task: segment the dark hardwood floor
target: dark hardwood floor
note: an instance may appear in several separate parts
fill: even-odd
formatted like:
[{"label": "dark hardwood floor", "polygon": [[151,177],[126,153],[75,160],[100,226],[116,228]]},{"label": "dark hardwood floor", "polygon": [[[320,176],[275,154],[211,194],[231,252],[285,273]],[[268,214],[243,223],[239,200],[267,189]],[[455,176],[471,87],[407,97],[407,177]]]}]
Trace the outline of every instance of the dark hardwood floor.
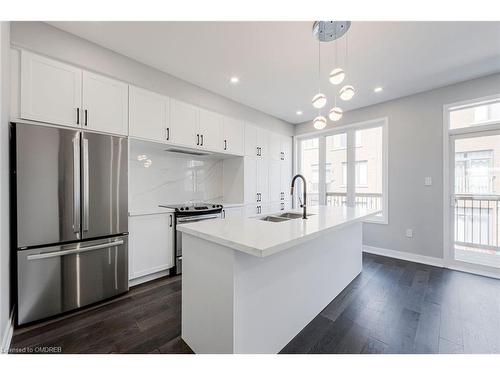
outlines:
[{"label": "dark hardwood floor", "polygon": [[[372,255],[364,253],[363,272],[283,349],[281,353],[500,353],[500,280],[492,279],[454,271]],[[181,277],[161,279],[132,288],[130,292],[113,301],[56,319],[16,329],[10,351],[35,351],[41,347],[60,347],[63,353],[191,353],[190,348],[180,339]]]}]

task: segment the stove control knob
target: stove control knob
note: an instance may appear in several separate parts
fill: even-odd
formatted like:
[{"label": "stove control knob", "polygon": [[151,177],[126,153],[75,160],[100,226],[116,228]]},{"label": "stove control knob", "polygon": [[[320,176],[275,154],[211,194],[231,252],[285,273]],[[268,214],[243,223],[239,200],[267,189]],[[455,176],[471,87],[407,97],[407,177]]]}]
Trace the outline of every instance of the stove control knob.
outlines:
[{"label": "stove control knob", "polygon": [[213,205],[212,204],[212,208],[215,208],[217,206]]},{"label": "stove control knob", "polygon": [[[180,208],[181,211],[185,210],[183,209],[185,208]],[[177,209],[175,210],[180,210],[178,209]]]}]

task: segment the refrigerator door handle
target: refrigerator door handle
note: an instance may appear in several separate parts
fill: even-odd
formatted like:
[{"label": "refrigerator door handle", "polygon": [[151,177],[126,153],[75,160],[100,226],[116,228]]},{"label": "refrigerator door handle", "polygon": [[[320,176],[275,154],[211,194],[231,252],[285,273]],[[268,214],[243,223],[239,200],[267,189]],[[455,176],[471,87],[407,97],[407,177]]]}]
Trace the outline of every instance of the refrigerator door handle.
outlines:
[{"label": "refrigerator door handle", "polygon": [[102,244],[85,247],[68,250],[37,254],[29,255],[27,256],[27,260],[34,260],[50,258],[73,254],[81,253],[95,250],[113,247],[118,246],[123,244],[125,242],[122,240],[118,240],[116,241],[110,242]]},{"label": "refrigerator door handle", "polygon": [[80,139],[79,135],[73,138],[73,202],[73,233],[79,233],[81,228],[80,215],[80,208],[81,204],[80,197]]},{"label": "refrigerator door handle", "polygon": [[89,162],[88,143],[88,139],[83,138],[83,143],[83,231],[85,232],[89,230]]}]

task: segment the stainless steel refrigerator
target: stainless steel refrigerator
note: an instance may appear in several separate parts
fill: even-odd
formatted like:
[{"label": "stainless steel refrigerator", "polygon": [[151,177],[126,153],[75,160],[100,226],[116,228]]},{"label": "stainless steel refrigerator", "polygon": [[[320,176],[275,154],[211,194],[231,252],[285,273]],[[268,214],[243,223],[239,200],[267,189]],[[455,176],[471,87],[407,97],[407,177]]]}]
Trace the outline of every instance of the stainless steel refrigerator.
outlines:
[{"label": "stainless steel refrigerator", "polygon": [[13,216],[17,273],[17,323],[22,324],[45,318],[114,296],[128,290],[128,210],[127,183],[128,143],[126,138],[83,131],[17,123],[11,125],[12,154],[11,169]]}]

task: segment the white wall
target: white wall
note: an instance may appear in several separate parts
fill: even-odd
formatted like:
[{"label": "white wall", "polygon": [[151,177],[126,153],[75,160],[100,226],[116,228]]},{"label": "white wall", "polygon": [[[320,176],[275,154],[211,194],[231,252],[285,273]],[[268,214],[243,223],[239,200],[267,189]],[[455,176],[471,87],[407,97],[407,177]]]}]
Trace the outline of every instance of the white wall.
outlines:
[{"label": "white wall", "polygon": [[294,126],[281,120],[231,100],[143,64],[134,60],[42,22],[11,22],[11,44],[63,61],[134,84],[138,86],[230,116],[254,123],[269,130],[293,136]]},{"label": "white wall", "polygon": [[[367,245],[439,258],[443,258],[443,105],[451,103],[500,93],[500,73],[421,93],[345,113],[341,121],[334,125],[338,126],[388,116],[389,128],[389,208],[388,225],[378,224],[364,224],[363,242]],[[313,128],[309,122],[296,125],[296,134],[309,133]],[[424,176],[432,176],[433,185],[429,187],[424,186]],[[413,238],[405,238],[405,228],[413,228]]]},{"label": "white wall", "polygon": [[9,86],[10,64],[10,26],[9,22],[0,22],[0,80],[1,84],[0,91],[0,191],[0,343],[4,343],[4,336],[8,333],[10,309],[10,273],[9,212],[9,180],[8,176],[9,172],[9,134],[8,127],[10,107],[9,102],[10,91]]}]

